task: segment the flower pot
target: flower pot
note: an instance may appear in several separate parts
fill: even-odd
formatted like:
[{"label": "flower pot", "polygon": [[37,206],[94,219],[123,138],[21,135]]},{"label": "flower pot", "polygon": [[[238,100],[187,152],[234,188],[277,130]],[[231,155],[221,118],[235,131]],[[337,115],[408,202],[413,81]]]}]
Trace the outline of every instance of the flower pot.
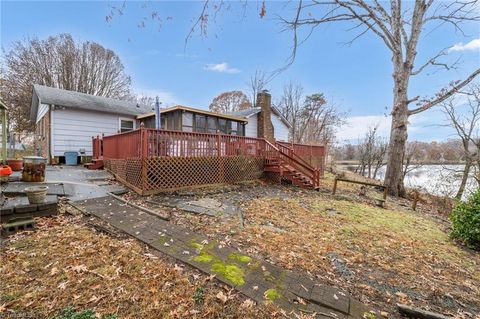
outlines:
[{"label": "flower pot", "polygon": [[10,166],[6,165],[0,165],[0,182],[4,183],[7,182],[8,182],[9,177],[12,173],[12,170]]},{"label": "flower pot", "polygon": [[25,191],[27,195],[30,204],[36,204],[43,203],[45,200],[48,191],[48,187],[46,186],[32,186],[34,187],[29,187],[25,188]]},{"label": "flower pot", "polygon": [[21,171],[23,168],[23,160],[21,159],[7,159],[7,164],[11,167],[13,171]]}]

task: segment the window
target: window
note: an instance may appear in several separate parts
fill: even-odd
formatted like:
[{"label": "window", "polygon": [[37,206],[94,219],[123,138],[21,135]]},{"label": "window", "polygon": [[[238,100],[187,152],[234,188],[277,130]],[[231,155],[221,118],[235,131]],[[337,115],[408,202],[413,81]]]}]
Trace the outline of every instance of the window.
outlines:
[{"label": "window", "polygon": [[183,116],[182,124],[183,123],[182,131],[187,132],[193,132],[193,113],[189,112],[184,112],[182,116]]},{"label": "window", "polygon": [[208,128],[208,133],[212,133],[213,134],[217,132],[217,118],[209,116],[207,118],[207,123],[208,125],[207,130]]},{"label": "window", "polygon": [[121,133],[131,131],[135,129],[134,119],[120,119],[120,131]]},{"label": "window", "polygon": [[195,114],[195,132],[206,132],[206,116],[204,115]]},{"label": "window", "polygon": [[228,134],[233,135],[237,135],[237,122],[231,121],[229,120],[227,123],[228,130]]},{"label": "window", "polygon": [[237,122],[238,126],[237,135],[240,136],[245,136],[245,125],[241,124],[243,123]]},{"label": "window", "polygon": [[224,119],[219,118],[218,120],[219,128],[220,132],[223,134],[227,134],[227,121],[228,120]]}]

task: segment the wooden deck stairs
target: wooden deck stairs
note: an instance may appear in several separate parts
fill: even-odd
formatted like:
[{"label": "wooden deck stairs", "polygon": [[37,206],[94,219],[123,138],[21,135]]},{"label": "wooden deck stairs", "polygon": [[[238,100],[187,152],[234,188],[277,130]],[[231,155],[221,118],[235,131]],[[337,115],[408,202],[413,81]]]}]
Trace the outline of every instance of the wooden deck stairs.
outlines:
[{"label": "wooden deck stairs", "polygon": [[93,158],[90,163],[88,163],[84,164],[84,168],[85,167],[88,169],[94,170],[97,169],[102,169],[104,165],[103,160],[103,158]]},{"label": "wooden deck stairs", "polygon": [[88,169],[94,170],[97,169],[101,169],[104,167],[103,156],[103,135],[101,138],[99,135],[92,137],[92,159],[90,163],[87,163],[83,165]]},{"label": "wooden deck stairs", "polygon": [[319,189],[320,172],[295,154],[292,149],[285,145],[277,143],[274,145],[267,141],[267,151],[264,171],[278,173],[280,177],[289,181],[293,184],[299,187],[309,189]]}]

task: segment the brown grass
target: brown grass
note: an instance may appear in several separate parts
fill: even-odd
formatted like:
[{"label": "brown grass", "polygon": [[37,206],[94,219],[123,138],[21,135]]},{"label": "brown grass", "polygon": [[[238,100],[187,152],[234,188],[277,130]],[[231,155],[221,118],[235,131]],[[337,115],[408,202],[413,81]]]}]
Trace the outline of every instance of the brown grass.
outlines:
[{"label": "brown grass", "polygon": [[[76,310],[93,309],[100,315],[115,313],[121,318],[268,318],[279,315],[273,309],[262,306],[253,306],[252,302],[216,283],[215,279],[188,268],[176,264],[170,260],[152,255],[142,246],[134,240],[120,240],[98,233],[83,225],[78,218],[59,217],[50,219],[39,219],[39,229],[32,233],[21,233],[12,237],[2,244],[0,272],[1,291],[0,296],[0,317],[5,318],[31,315],[34,318],[47,318],[56,314],[62,309],[72,305]],[[203,297],[200,303],[195,303],[194,296],[198,288],[203,289]]]},{"label": "brown grass", "polygon": [[258,254],[287,268],[308,272],[329,283],[346,288],[360,300],[390,314],[396,313],[395,303],[405,303],[460,317],[468,317],[480,312],[480,254],[461,248],[449,238],[444,220],[439,222],[430,215],[412,211],[390,200],[391,209],[378,208],[368,203],[357,201],[354,187],[347,185],[339,191],[345,199],[337,199],[313,192],[289,193],[282,199],[260,197],[244,204],[245,229],[239,229],[237,219],[202,217],[176,213],[177,222],[208,233],[233,245],[243,247],[246,252]]}]

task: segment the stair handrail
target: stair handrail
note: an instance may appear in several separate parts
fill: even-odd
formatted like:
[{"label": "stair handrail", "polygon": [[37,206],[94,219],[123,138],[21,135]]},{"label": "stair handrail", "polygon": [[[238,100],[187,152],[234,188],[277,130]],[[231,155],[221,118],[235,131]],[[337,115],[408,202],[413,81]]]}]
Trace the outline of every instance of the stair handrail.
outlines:
[{"label": "stair handrail", "polygon": [[285,143],[279,142],[275,142],[277,143],[275,144],[279,146],[278,148],[280,149],[280,147],[284,148],[288,150],[290,156],[294,158],[305,166],[308,167],[314,171],[315,171],[314,177],[315,181],[314,182],[316,186],[320,186],[320,169],[313,166],[302,158],[294,151],[293,147],[292,147]]},{"label": "stair handrail", "polygon": [[[303,162],[294,157],[287,153],[286,153],[276,146],[267,140],[265,139],[266,144],[281,155],[287,158],[289,162],[287,163],[291,165],[296,169],[303,170],[303,174],[307,175],[307,176],[312,182],[314,186],[315,187],[319,186],[319,171],[304,161]],[[295,154],[297,157],[299,156]],[[306,171],[307,173],[304,172]]]},{"label": "stair handrail", "polygon": [[301,162],[306,166],[310,167],[315,170],[316,168],[302,158],[296,153],[295,153],[294,149],[286,144],[280,142],[276,142],[276,145],[280,146],[279,148],[280,150],[280,147],[286,148],[289,152],[289,155],[296,158],[299,162]]}]

